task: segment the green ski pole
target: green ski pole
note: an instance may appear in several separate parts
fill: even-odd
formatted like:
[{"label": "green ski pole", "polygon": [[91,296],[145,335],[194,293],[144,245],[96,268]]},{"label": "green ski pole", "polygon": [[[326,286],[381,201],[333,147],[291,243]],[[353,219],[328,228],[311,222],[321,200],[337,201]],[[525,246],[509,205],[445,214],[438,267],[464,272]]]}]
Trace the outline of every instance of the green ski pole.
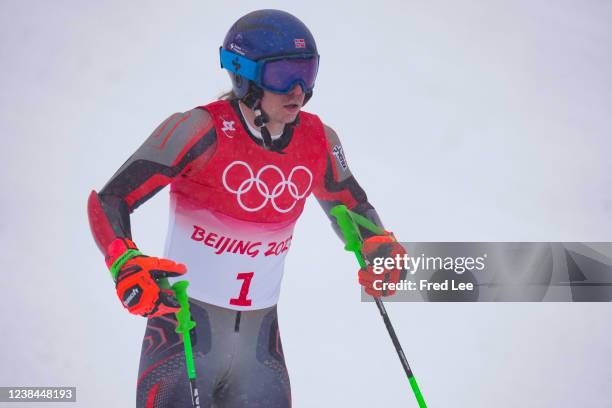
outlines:
[{"label": "green ski pole", "polygon": [[[366,268],[366,262],[361,252],[362,244],[363,240],[359,231],[359,225],[377,235],[385,235],[389,233],[376,225],[366,218],[349,210],[345,205],[337,205],[331,209],[331,215],[335,217],[344,237],[346,250],[354,253],[361,268]],[[383,303],[381,299],[374,297],[375,301],[394,346],[398,355],[403,368],[407,376],[413,392],[420,408],[428,408],[413,373],[406,358]]]},{"label": "green ski pole", "polygon": [[196,382],[196,373],[191,342],[190,330],[194,328],[196,324],[191,319],[187,293],[188,281],[183,280],[177,282],[172,285],[172,289],[178,301],[181,306],[180,310],[176,313],[178,324],[175,332],[182,333],[183,337],[185,357],[188,377],[190,382],[192,404],[194,408],[200,408],[199,399],[199,394]]}]

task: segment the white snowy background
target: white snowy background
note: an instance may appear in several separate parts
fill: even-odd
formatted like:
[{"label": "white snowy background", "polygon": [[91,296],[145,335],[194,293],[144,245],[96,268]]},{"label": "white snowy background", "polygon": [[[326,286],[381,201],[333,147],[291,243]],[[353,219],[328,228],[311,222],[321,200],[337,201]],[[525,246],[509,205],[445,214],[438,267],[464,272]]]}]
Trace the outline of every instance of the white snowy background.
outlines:
[{"label": "white snowy background", "polygon": [[[612,241],[612,3],[605,1],[393,1],[223,2],[27,1],[0,2],[0,158],[3,170],[0,180],[0,244],[2,259],[0,361],[0,385],[72,385],[78,387],[78,402],[67,407],[133,407],[138,363],[145,320],[126,314],[117,299],[108,273],[89,232],[85,201],[90,190],[99,188],[167,115],[209,102],[230,86],[227,74],[219,68],[218,49],[230,25],[242,14],[260,8],[283,8],[300,17],[316,35],[322,62],[314,97],[307,107],[338,131],[352,169],[389,228],[404,241]],[[612,408],[612,311],[609,304],[433,304],[395,303],[387,307],[430,408],[559,407]],[[417,407],[374,304],[360,304],[353,257],[344,251],[315,200],[309,202],[296,230],[279,305],[280,322],[295,407]],[[147,254],[161,255],[167,220],[167,191],[162,192],[132,215],[134,239]]]}]

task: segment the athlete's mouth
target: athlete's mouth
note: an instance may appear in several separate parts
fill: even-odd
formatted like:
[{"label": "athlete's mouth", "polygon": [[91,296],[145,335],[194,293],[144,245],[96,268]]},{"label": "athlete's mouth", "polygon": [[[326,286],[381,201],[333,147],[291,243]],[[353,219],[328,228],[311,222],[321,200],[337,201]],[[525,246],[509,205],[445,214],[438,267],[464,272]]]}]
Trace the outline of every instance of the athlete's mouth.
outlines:
[{"label": "athlete's mouth", "polygon": [[300,105],[296,103],[291,103],[293,104],[285,104],[284,107],[291,110],[299,109],[300,107]]}]

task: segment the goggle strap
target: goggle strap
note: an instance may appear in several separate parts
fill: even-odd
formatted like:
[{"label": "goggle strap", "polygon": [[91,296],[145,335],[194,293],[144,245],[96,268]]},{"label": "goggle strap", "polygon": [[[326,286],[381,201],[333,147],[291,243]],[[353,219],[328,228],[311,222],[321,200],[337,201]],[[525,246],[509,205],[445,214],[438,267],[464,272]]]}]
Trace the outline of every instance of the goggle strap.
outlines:
[{"label": "goggle strap", "polygon": [[258,63],[247,58],[226,50],[222,47],[220,47],[220,55],[221,67],[241,76],[253,81],[257,80],[257,73]]}]

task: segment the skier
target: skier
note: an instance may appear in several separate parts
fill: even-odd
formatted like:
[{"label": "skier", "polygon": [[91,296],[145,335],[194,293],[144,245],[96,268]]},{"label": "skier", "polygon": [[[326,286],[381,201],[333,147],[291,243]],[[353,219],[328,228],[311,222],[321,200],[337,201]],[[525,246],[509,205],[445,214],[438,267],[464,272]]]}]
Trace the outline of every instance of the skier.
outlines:
[{"label": "skier", "polygon": [[[279,334],[276,309],[283,272],[284,260],[291,243],[293,229],[308,195],[313,192],[326,213],[340,202],[380,226],[379,217],[349,169],[338,136],[315,115],[300,110],[312,96],[320,59],[312,32],[298,19],[282,10],[259,10],[243,16],[230,28],[220,49],[221,65],[231,76],[232,90],[223,99],[167,118],[97,194],[93,190],[87,203],[91,230],[112,274],[121,303],[132,313],[149,318],[142,346],[137,392],[137,407],[190,407],[191,401],[180,335],[175,333],[178,304],[169,288],[160,287],[160,279],[181,276],[189,270],[191,314],[197,325],[191,332],[201,407],[291,407],[290,387]],[[171,215],[164,259],[142,255],[132,240],[129,214],[166,186],[170,185]],[[372,296],[391,295],[373,289],[373,280],[399,281],[399,271],[390,270],[379,276],[369,268],[359,271],[359,281]],[[385,243],[393,241],[389,236],[370,237],[370,242]]]}]

